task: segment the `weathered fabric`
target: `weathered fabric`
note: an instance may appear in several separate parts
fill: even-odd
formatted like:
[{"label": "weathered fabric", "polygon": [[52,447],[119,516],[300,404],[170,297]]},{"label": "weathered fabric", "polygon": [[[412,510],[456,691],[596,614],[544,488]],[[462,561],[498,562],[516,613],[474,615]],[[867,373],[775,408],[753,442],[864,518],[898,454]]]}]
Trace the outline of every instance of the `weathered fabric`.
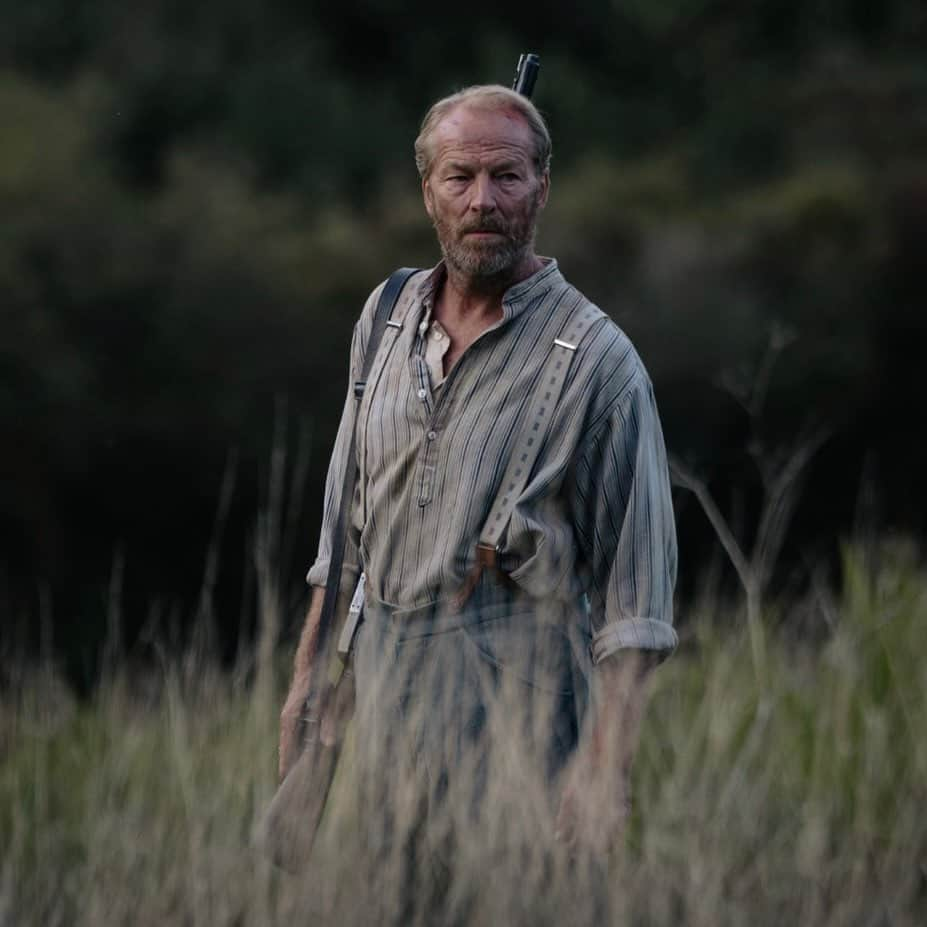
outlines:
[{"label": "weathered fabric", "polygon": [[[359,411],[357,450],[361,477],[355,494],[352,531],[345,557],[345,583],[355,582],[363,564],[369,596],[392,607],[413,608],[441,599],[458,590],[475,560],[474,547],[500,484],[526,403],[533,395],[550,348],[572,311],[587,300],[564,279],[552,259],[538,272],[505,292],[502,320],[487,330],[464,352],[435,394],[426,354],[427,321],[444,267],[412,279],[414,298],[381,379],[366,394]],[[501,548],[500,566],[529,597],[568,604],[588,595],[595,661],[623,648],[669,653],[678,641],[672,627],[672,597],[676,571],[676,544],[665,449],[650,380],[628,337],[608,319],[584,339],[570,366],[567,382],[533,473],[518,501]],[[327,479],[324,518],[318,556],[306,579],[313,585],[324,585],[355,406],[350,388]],[[359,375],[381,286],[371,294],[355,328],[351,354],[351,385]]]},{"label": "weathered fabric", "polygon": [[395,748],[386,743],[388,738],[403,738],[402,755],[415,758],[422,787],[432,805],[443,803],[446,791],[467,792],[468,804],[484,798],[491,750],[518,739],[533,756],[527,764],[551,785],[576,745],[587,698],[586,678],[582,670],[583,656],[560,609],[556,619],[522,596],[497,596],[461,613],[443,609],[440,603],[408,611],[395,611],[378,602],[368,602],[356,645],[355,662],[359,756],[369,751],[376,779],[395,787],[381,771],[392,766],[386,759]]},{"label": "weathered fabric", "polygon": [[558,849],[553,833],[559,795],[559,776],[576,746],[586,704],[585,653],[574,630],[583,624],[582,606],[551,608],[484,580],[463,612],[452,611],[439,602],[419,609],[396,611],[369,599],[353,653],[358,696],[354,718],[356,805],[372,872],[385,876],[381,894],[388,898],[398,887],[397,911],[405,915],[430,881],[445,888],[433,894],[435,922],[449,923],[447,904],[464,913],[498,860],[530,861],[538,879]]}]

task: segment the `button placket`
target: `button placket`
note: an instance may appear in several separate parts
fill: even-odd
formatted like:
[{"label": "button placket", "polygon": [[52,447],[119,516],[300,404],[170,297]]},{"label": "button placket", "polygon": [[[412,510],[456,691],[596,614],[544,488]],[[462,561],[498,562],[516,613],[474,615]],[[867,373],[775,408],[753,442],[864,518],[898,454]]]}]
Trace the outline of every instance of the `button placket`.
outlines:
[{"label": "button placket", "polygon": [[419,495],[418,502],[419,506],[425,506],[432,501],[436,468],[436,460],[438,452],[438,432],[434,427],[429,427],[424,436],[424,440],[421,452],[421,474],[419,484]]},{"label": "button placket", "polygon": [[433,402],[426,360],[418,353],[414,351],[409,361],[412,387],[417,414],[416,417],[425,427],[430,420],[433,413]]},{"label": "button placket", "polygon": [[437,433],[433,423],[434,406],[430,385],[430,375],[425,355],[429,324],[424,318],[418,325],[416,343],[411,359],[412,375],[417,387],[415,391],[416,403],[422,411],[422,425],[424,432],[424,438],[419,456],[418,499],[419,506],[427,505],[431,501],[434,483]]},{"label": "button placket", "polygon": [[[439,394],[433,398],[430,392],[424,401],[431,421],[426,425],[422,449],[420,454],[419,505],[424,506],[432,501],[439,441],[441,427],[440,420],[448,415],[445,411],[453,393],[452,385],[456,382],[466,363],[471,361],[477,347],[492,332],[497,330],[509,320],[506,316],[481,333],[459,358],[444,380]],[[416,350],[427,377],[427,362],[424,357],[427,341],[428,324],[424,320],[418,327],[419,338],[417,340]],[[449,337],[443,332],[443,338]]]}]

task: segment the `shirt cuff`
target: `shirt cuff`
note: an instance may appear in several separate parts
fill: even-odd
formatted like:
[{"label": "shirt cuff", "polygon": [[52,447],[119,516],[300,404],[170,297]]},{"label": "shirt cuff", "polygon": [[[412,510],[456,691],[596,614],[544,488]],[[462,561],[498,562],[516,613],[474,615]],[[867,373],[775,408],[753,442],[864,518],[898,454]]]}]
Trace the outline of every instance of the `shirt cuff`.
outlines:
[{"label": "shirt cuff", "polygon": [[618,651],[630,649],[657,652],[664,658],[669,656],[678,644],[678,637],[672,626],[665,621],[648,618],[630,618],[608,623],[595,633],[592,640],[592,661],[597,664]]},{"label": "shirt cuff", "polygon": [[[325,587],[327,583],[329,567],[329,558],[316,560],[309,570],[306,576],[307,585]],[[343,563],[342,568],[341,590],[354,589],[361,572],[357,564]]]}]

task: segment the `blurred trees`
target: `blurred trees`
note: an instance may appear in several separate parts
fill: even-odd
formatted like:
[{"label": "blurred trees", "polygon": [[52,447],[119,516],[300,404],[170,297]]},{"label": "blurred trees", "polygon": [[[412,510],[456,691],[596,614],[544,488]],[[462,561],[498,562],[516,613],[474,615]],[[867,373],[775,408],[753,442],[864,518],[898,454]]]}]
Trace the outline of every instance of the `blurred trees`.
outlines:
[{"label": "blurred trees", "polygon": [[[124,559],[123,618],[130,641],[145,622],[182,625],[199,588],[210,537],[222,550],[216,619],[233,637],[250,619],[251,530],[266,489],[275,417],[292,453],[283,577],[300,609],[299,575],[314,553],[321,481],[344,390],[346,345],[364,294],[396,265],[433,263],[436,251],[419,201],[410,145],[430,101],[467,82],[510,80],[519,50],[536,50],[543,62],[536,100],[549,117],[555,145],[553,196],[543,221],[540,248],[630,333],[654,376],[670,447],[710,477],[718,499],[751,517],[756,504],[744,464],[745,416],[723,384],[749,377],[775,326],[795,335],[772,375],[763,423],[771,445],[821,424],[834,435],[815,463],[796,527],[795,549],[825,550],[851,525],[861,485],[874,486],[884,525],[923,531],[926,493],[918,478],[927,462],[918,434],[927,398],[920,381],[926,281],[921,255],[927,224],[927,15],[914,0],[733,3],[692,0],[586,4],[575,18],[551,2],[461,11],[372,0],[349,5],[156,0],[136,9],[109,0],[2,2],[0,53],[0,602],[4,632],[32,641],[41,598],[58,644],[81,673],[92,673],[113,563]],[[710,545],[694,509],[680,499],[680,526],[688,577]],[[220,484],[233,466],[236,499],[219,539],[213,526]]]}]

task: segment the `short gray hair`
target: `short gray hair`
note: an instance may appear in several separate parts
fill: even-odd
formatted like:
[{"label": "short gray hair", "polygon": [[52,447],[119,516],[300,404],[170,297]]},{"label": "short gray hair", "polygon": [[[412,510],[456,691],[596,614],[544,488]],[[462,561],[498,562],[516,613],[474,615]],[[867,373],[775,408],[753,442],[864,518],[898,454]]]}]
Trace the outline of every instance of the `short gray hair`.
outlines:
[{"label": "short gray hair", "polygon": [[431,136],[438,125],[452,110],[461,105],[492,111],[513,110],[523,117],[532,133],[535,144],[534,163],[539,177],[549,170],[552,148],[550,135],[543,116],[528,98],[502,85],[474,85],[439,100],[426,113],[414,145],[416,165],[421,178],[427,177],[432,166],[433,156],[430,144]]}]

